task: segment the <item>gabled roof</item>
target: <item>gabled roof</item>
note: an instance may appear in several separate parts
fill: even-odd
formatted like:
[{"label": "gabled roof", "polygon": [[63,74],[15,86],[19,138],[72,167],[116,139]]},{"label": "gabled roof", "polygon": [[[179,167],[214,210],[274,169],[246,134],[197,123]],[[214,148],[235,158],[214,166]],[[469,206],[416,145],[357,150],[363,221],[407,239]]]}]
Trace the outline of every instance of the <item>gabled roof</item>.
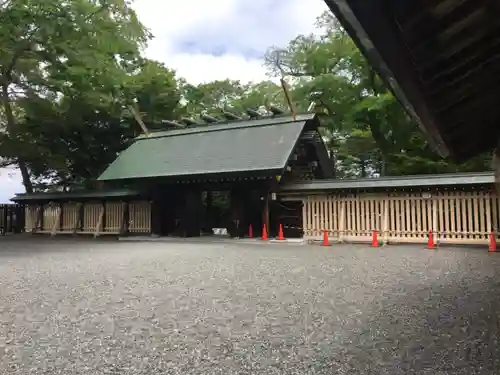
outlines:
[{"label": "gabled roof", "polygon": [[313,114],[299,115],[294,121],[290,116],[236,121],[154,133],[148,137],[142,136],[137,138],[131,146],[121,153],[117,159],[109,166],[98,179],[102,181],[136,179],[154,177],[179,177],[251,172],[275,172],[283,170],[306,124],[315,127],[319,124]]}]

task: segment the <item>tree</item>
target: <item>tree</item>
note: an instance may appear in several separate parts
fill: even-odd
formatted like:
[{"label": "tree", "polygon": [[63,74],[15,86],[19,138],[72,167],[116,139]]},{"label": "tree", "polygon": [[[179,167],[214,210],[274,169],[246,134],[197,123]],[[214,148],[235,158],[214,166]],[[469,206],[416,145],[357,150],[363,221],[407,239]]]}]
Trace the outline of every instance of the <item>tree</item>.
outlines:
[{"label": "tree", "polygon": [[280,107],[285,108],[286,102],[280,86],[273,82],[267,81],[243,84],[238,81],[224,80],[222,81],[215,81],[198,85],[193,85],[185,83],[182,88],[185,106],[184,111],[187,116],[196,117],[203,113],[215,116],[220,116],[223,111],[228,111],[233,112],[238,115],[244,115],[247,109],[252,109],[257,110],[261,107],[272,104]]},{"label": "tree", "polygon": [[18,164],[27,193],[33,191],[28,163],[29,143],[19,127],[16,111],[23,113],[23,104],[32,103],[38,108],[48,110],[52,105],[54,110],[58,101],[63,102],[62,98],[76,98],[97,108],[115,103],[124,74],[133,68],[139,55],[139,49],[147,40],[149,36],[125,0],[19,0],[13,1],[5,0],[0,5],[0,98],[5,115],[4,144],[7,139],[12,142],[10,146],[5,146],[10,152],[10,160]]},{"label": "tree", "polygon": [[317,21],[318,33],[315,35],[300,35],[294,39],[284,48],[274,47],[269,49],[265,58],[266,64],[271,73],[276,76],[285,75],[294,78],[293,96],[299,101],[299,107],[304,107],[310,99],[310,93],[314,93],[315,98],[326,110],[327,115],[322,121],[324,133],[329,140],[329,147],[337,168],[337,176],[354,176],[436,173],[464,170],[486,170],[489,166],[489,156],[483,156],[466,165],[458,166],[439,157],[431,148],[419,128],[407,115],[382,80],[377,75],[350,38],[330,12],[325,12]]},{"label": "tree", "polygon": [[136,107],[147,127],[151,130],[161,128],[161,119],[176,117],[179,107],[180,93],[174,73],[158,63],[150,60],[141,60],[133,74],[123,76],[123,81],[120,86],[120,95],[115,97],[115,101],[104,102],[98,105],[86,99],[87,92],[82,91],[81,95],[65,96],[55,101],[50,98],[27,98],[25,103],[20,101],[26,113],[18,125],[23,134],[25,144],[29,146],[30,153],[26,155],[32,175],[37,182],[50,181],[50,185],[69,188],[82,187],[91,188],[95,186],[96,179],[103,171],[129,143],[131,139],[140,134],[141,130],[129,108],[130,104]]}]

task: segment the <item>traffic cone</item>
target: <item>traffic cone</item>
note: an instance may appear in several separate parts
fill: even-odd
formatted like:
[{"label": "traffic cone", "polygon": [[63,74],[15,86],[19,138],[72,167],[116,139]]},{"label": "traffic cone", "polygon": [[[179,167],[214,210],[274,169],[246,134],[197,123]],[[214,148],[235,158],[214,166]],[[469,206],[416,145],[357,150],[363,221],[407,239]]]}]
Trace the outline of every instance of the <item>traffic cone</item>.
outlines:
[{"label": "traffic cone", "polygon": [[323,232],[323,239],[322,246],[329,246],[328,232],[325,229]]},{"label": "traffic cone", "polygon": [[249,226],[249,230],[248,234],[249,238],[253,238],[254,237],[253,232],[253,228],[251,223]]},{"label": "traffic cone", "polygon": [[434,249],[436,248],[433,237],[433,232],[431,232],[433,231],[429,232],[428,239],[428,249]]},{"label": "traffic cone", "polygon": [[374,247],[379,247],[378,236],[378,234],[376,230],[374,231],[373,232],[371,246]]},{"label": "traffic cone", "polygon": [[494,232],[491,232],[490,235],[489,248],[489,252],[496,252],[496,240]]},{"label": "traffic cone", "polygon": [[281,223],[279,227],[278,239],[279,241],[283,241],[285,240],[283,230]]},{"label": "traffic cone", "polygon": [[268,241],[268,236],[267,231],[266,224],[263,225],[262,236],[262,240],[266,241],[267,239]]}]

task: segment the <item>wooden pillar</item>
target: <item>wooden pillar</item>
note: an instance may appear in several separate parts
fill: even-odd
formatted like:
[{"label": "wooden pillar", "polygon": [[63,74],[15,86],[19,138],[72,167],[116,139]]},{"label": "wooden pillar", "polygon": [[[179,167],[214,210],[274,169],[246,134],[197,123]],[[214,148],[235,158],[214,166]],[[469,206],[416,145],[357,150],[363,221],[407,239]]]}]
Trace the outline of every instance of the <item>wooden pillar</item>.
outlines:
[{"label": "wooden pillar", "polygon": [[437,194],[433,194],[432,207],[432,230],[434,238],[434,241],[439,242],[440,236],[440,234],[438,234],[438,198]]},{"label": "wooden pillar", "polygon": [[52,226],[50,234],[53,236],[55,236],[56,235],[58,224],[60,229],[62,228],[61,224],[62,220],[62,203],[59,203],[59,207],[56,208],[56,210],[57,214],[55,216],[53,220]]},{"label": "wooden pillar", "polygon": [[161,192],[157,189],[155,189],[152,194],[151,207],[151,234],[159,236],[161,235],[161,205],[162,207],[161,200]]},{"label": "wooden pillar", "polygon": [[130,204],[128,201],[122,203],[123,208],[120,229],[120,235],[124,235],[128,234],[129,230],[130,210]]},{"label": "wooden pillar", "polygon": [[34,225],[32,229],[32,233],[35,233],[40,227],[40,230],[43,230],[43,220],[44,212],[43,203],[41,203],[38,207],[35,221]]},{"label": "wooden pillar", "polygon": [[185,203],[185,209],[183,217],[184,227],[184,235],[187,237],[197,237],[201,235],[202,219],[202,192],[200,188],[194,186],[186,188]]},{"label": "wooden pillar", "polygon": [[263,225],[265,225],[267,229],[268,233],[270,228],[269,221],[269,190],[266,190],[264,195],[263,206],[263,210],[262,215],[263,215],[262,219]]},{"label": "wooden pillar", "polygon": [[102,231],[103,233],[104,231],[104,224],[106,207],[105,203],[103,203],[101,209],[99,217],[94,233],[94,237],[98,237]]},{"label": "wooden pillar", "polygon": [[64,202],[60,202],[59,207],[59,230],[62,231],[63,231],[64,225]]},{"label": "wooden pillar", "polygon": [[212,231],[213,225],[213,192],[209,190],[206,192],[205,213],[204,218],[205,216],[205,226],[206,226],[205,230],[208,232]]},{"label": "wooden pillar", "polygon": [[3,220],[3,222],[1,226],[0,225],[0,229],[2,229],[2,234],[4,234],[5,235],[9,230],[7,226],[8,220],[8,213],[9,209],[8,206],[1,207],[0,205],[0,212],[2,212]]},{"label": "wooden pillar", "polygon": [[345,233],[345,227],[346,207],[346,202],[344,198],[340,197],[339,199],[341,200],[340,205],[339,229],[339,242],[343,242],[344,241]]},{"label": "wooden pillar", "polygon": [[383,208],[383,240],[384,244],[387,244],[389,239],[389,195],[384,196]]},{"label": "wooden pillar", "polygon": [[84,219],[84,206],[82,202],[78,202],[77,205],[77,217],[73,227],[73,234],[77,233],[78,229],[80,231],[83,231]]},{"label": "wooden pillar", "polygon": [[492,216],[491,215],[492,212],[491,207],[491,203],[492,201],[490,192],[486,192],[485,195],[486,223],[486,232],[488,232],[487,238],[489,239],[489,233],[493,232]]}]

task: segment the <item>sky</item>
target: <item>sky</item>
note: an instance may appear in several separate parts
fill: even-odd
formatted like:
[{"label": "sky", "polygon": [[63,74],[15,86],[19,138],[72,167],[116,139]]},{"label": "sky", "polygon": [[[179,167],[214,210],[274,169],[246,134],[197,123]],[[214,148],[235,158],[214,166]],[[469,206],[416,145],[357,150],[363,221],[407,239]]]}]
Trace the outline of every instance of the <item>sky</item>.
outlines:
[{"label": "sky", "polygon": [[[166,0],[135,0],[134,7],[140,20],[154,36],[144,53],[149,58],[161,61],[168,67],[176,70],[177,75],[194,84],[216,80],[231,79],[247,82],[255,82],[268,78],[261,58],[269,46],[284,46],[297,35],[314,32],[314,21],[327,8],[323,0],[217,0],[213,1],[197,0],[170,1]],[[0,167],[0,203],[6,203],[17,193],[24,192],[19,171]]]}]

